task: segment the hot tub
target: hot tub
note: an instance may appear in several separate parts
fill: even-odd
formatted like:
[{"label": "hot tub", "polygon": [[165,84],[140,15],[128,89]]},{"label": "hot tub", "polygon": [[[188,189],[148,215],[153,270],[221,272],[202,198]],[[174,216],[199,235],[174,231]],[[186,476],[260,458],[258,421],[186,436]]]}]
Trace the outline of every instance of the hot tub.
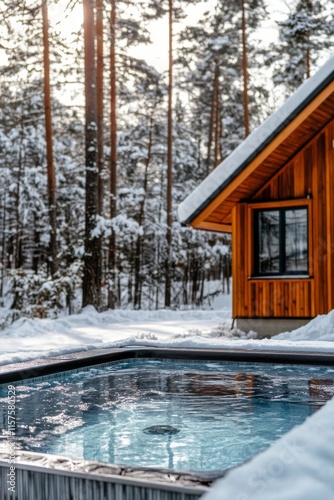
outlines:
[{"label": "hot tub", "polygon": [[[17,470],[31,490],[31,497],[40,499],[46,480],[50,483],[50,469],[53,475],[51,491],[57,476],[58,486],[69,489],[72,479],[73,499],[113,498],[105,487],[118,487],[117,500],[147,498],[199,498],[213,479],[222,476],[228,469],[239,465],[267,447],[294,426],[300,424],[334,394],[334,361],[332,356],[283,353],[143,348],[112,351],[87,356],[82,354],[67,356],[71,359],[55,359],[28,365],[2,374],[0,393],[3,422],[6,417],[6,396],[9,385],[16,394],[16,420]],[[3,475],[6,469],[4,451],[2,457]],[[32,487],[42,486],[37,497]]]}]

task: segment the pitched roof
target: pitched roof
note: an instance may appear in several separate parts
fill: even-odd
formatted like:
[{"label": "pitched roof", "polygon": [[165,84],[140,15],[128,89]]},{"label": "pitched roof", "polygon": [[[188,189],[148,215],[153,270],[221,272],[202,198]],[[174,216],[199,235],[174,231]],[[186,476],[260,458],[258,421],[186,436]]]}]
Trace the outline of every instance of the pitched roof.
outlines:
[{"label": "pitched roof", "polygon": [[330,84],[334,79],[334,57],[331,57],[312,77],[305,81],[291,97],[275,112],[270,116],[233,151],[231,155],[222,162],[178,207],[178,215],[181,222],[186,225],[191,223],[197,215],[201,213],[219,193],[235,179],[273,140],[297,116]]}]

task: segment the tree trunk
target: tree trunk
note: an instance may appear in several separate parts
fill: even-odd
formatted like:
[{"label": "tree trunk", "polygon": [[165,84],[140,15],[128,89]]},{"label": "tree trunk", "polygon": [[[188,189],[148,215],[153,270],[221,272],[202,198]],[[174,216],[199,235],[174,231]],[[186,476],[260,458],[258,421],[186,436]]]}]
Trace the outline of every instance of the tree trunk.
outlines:
[{"label": "tree trunk", "polygon": [[219,162],[221,163],[224,159],[223,138],[224,131],[223,126],[223,114],[222,97],[220,93],[220,88],[219,79],[218,82],[219,102]]},{"label": "tree trunk", "polygon": [[95,43],[94,8],[93,0],[83,0],[84,16],[85,67],[85,155],[86,177],[85,220],[85,245],[84,266],[83,289],[83,306],[90,304],[97,308],[100,306],[100,284],[99,280],[101,263],[100,254],[99,238],[92,234],[96,226],[96,218],[98,211],[98,185],[97,150],[96,131],[97,125],[96,93]]},{"label": "tree trunk", "polygon": [[[144,190],[144,195],[143,199],[140,204],[140,208],[139,212],[138,221],[139,226],[142,226],[144,221],[145,201],[146,200],[148,184],[148,172],[151,160],[153,141],[154,112],[155,107],[153,107],[150,119],[149,129],[149,133],[147,151],[147,155],[145,167],[143,188]],[[134,309],[141,309],[141,289],[142,285],[141,280],[142,247],[142,236],[138,235],[136,243],[135,262],[135,272],[134,301]]]},{"label": "tree trunk", "polygon": [[196,299],[198,287],[198,262],[197,260],[193,260],[192,267],[192,304],[194,304],[196,303]]},{"label": "tree trunk", "polygon": [[189,247],[188,245],[187,258],[185,265],[185,268],[183,274],[183,303],[184,305],[188,305],[188,283],[189,265]]},{"label": "tree trunk", "polygon": [[211,150],[213,138],[214,123],[215,109],[215,90],[216,70],[216,65],[213,77],[212,86],[212,95],[210,113],[210,117],[208,135],[207,160],[206,158],[206,176],[208,176],[210,172],[211,156]]},{"label": "tree trunk", "polygon": [[200,278],[201,282],[200,291],[199,297],[197,303],[198,306],[202,306],[203,304],[204,296],[205,278],[205,273],[202,268],[200,274]]},{"label": "tree trunk", "polygon": [[38,270],[40,257],[40,247],[39,249],[40,243],[40,235],[37,228],[37,217],[35,213],[34,217],[34,221],[33,236],[34,234],[33,249],[32,264],[32,268],[35,274],[38,274]]},{"label": "tree trunk", "polygon": [[[307,35],[308,46],[306,50],[305,60],[306,68],[306,79],[310,78],[311,74],[311,59],[310,48],[309,46],[310,42],[311,32],[309,31],[308,30]],[[313,13],[313,7],[312,0],[306,0],[306,4],[308,11],[309,17],[311,20]]]},{"label": "tree trunk", "polygon": [[[201,171],[202,163],[202,134],[200,133],[198,133],[197,142],[197,159],[196,157],[197,163],[197,167],[199,171]],[[198,130],[201,131],[202,131],[202,120],[200,115],[198,118]]]},{"label": "tree trunk", "polygon": [[6,264],[5,260],[6,254],[6,243],[7,220],[6,213],[7,199],[6,201],[7,196],[7,192],[8,191],[4,190],[3,196],[3,200],[2,223],[2,236],[1,255],[0,268],[1,272],[0,291],[0,305],[3,306],[3,289],[5,270]]},{"label": "tree trunk", "polygon": [[173,39],[172,41],[173,34],[173,0],[169,0],[169,73],[168,96],[168,126],[167,149],[167,221],[166,244],[165,284],[165,307],[171,307],[171,257],[172,235],[172,177],[173,155],[172,146],[173,148],[172,134],[173,130],[172,111],[173,101],[172,103],[173,91]]},{"label": "tree trunk", "polygon": [[[103,216],[103,180],[104,158],[104,103],[103,99],[104,95],[104,66],[103,13],[103,0],[96,0],[96,81],[96,98],[97,102],[96,106],[97,110],[97,158],[98,180],[98,200],[97,202],[98,206],[97,210],[99,215]],[[99,275],[98,279],[100,284],[102,281],[103,235],[99,235],[99,253],[101,261],[99,268]]]},{"label": "tree trunk", "polygon": [[103,212],[103,182],[102,178],[103,174],[104,158],[104,110],[103,95],[104,87],[103,83],[104,65],[103,46],[104,48],[103,37],[103,0],[96,0],[96,35],[97,41],[96,45],[97,55],[96,90],[97,94],[96,99],[97,97],[97,163],[99,175],[98,182],[98,212],[101,216]]},{"label": "tree trunk", "polygon": [[215,72],[214,87],[214,91],[215,113],[215,139],[214,162],[214,168],[216,168],[219,162],[219,156],[220,122],[220,106],[219,83],[219,66],[217,61],[216,63]]},{"label": "tree trunk", "polygon": [[18,165],[18,173],[16,189],[15,198],[15,224],[16,228],[15,243],[15,250],[14,248],[15,256],[14,265],[16,269],[22,267],[23,263],[22,240],[22,223],[20,215],[21,189],[21,184],[23,165],[22,151],[23,147],[24,136],[24,132],[22,120],[21,119],[20,142],[19,146]]},{"label": "tree trunk", "polygon": [[246,138],[249,134],[249,114],[248,91],[248,73],[247,50],[246,27],[245,0],[242,0],[242,60],[243,82],[244,83],[243,94],[244,120],[245,136]]},{"label": "tree trunk", "polygon": [[135,253],[134,249],[135,245],[131,242],[131,252],[129,256],[129,269],[127,274],[128,279],[127,286],[128,291],[127,304],[128,305],[132,306],[133,296],[133,285],[134,265],[134,259],[131,257],[136,254]]},{"label": "tree trunk", "polygon": [[310,49],[308,48],[307,47],[306,54],[306,77],[307,79],[310,78],[311,74],[310,54]]},{"label": "tree trunk", "polygon": [[20,182],[18,179],[17,186],[17,190],[15,198],[16,198],[16,207],[15,212],[16,226],[15,243],[13,251],[14,262],[14,266],[17,270],[23,266],[23,259],[22,238],[22,234],[21,219],[19,211],[20,205]]},{"label": "tree trunk", "polygon": [[[111,150],[110,155],[110,219],[113,219],[116,215],[117,179],[117,132],[116,109],[116,60],[115,47],[116,25],[116,0],[111,0],[111,8],[112,6],[110,25],[110,33],[111,37],[110,44],[110,99],[111,103],[110,116],[110,146]],[[112,231],[109,241],[109,257],[108,262],[109,272],[108,295],[108,307],[114,309],[117,302],[116,279],[116,235],[114,231]]]},{"label": "tree trunk", "polygon": [[53,147],[52,114],[51,103],[50,80],[49,36],[48,31],[48,15],[47,0],[42,0],[43,39],[44,57],[44,101],[45,123],[46,140],[47,160],[47,176],[48,198],[48,202],[50,226],[50,237],[48,261],[50,268],[51,275],[53,276],[56,272],[58,268],[57,257],[57,217],[56,194],[56,185],[54,164]]}]

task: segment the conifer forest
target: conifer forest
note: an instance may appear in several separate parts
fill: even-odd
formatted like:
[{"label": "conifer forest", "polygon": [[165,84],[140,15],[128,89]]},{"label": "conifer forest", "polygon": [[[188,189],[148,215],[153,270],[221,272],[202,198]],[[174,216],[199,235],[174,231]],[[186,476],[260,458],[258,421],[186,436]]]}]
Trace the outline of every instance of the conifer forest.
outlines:
[{"label": "conifer forest", "polygon": [[[180,225],[177,216],[177,205],[271,113],[327,59],[333,46],[333,0],[191,0],[0,0],[0,307],[7,312],[1,316],[1,328],[21,316],[48,317],[79,312],[82,306],[93,305],[98,311],[110,308],[146,309],[192,307],[209,307],[216,294],[230,293],[231,252],[230,235],[197,231]],[[168,35],[167,41],[156,48],[163,63],[154,65],[148,54],[153,51],[152,32],[155,25],[162,26]],[[70,21],[82,15],[80,23]]]}]

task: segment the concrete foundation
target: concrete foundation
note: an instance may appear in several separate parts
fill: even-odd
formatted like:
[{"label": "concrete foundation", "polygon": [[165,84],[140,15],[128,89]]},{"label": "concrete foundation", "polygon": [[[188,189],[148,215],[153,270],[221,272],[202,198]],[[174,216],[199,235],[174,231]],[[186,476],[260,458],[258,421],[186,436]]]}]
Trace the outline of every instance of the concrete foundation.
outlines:
[{"label": "concrete foundation", "polygon": [[271,337],[283,332],[294,330],[298,328],[307,324],[312,318],[305,319],[295,318],[286,318],[282,319],[274,318],[236,318],[236,324],[237,328],[243,331],[248,332],[252,330],[258,333],[258,338],[266,338]]}]

